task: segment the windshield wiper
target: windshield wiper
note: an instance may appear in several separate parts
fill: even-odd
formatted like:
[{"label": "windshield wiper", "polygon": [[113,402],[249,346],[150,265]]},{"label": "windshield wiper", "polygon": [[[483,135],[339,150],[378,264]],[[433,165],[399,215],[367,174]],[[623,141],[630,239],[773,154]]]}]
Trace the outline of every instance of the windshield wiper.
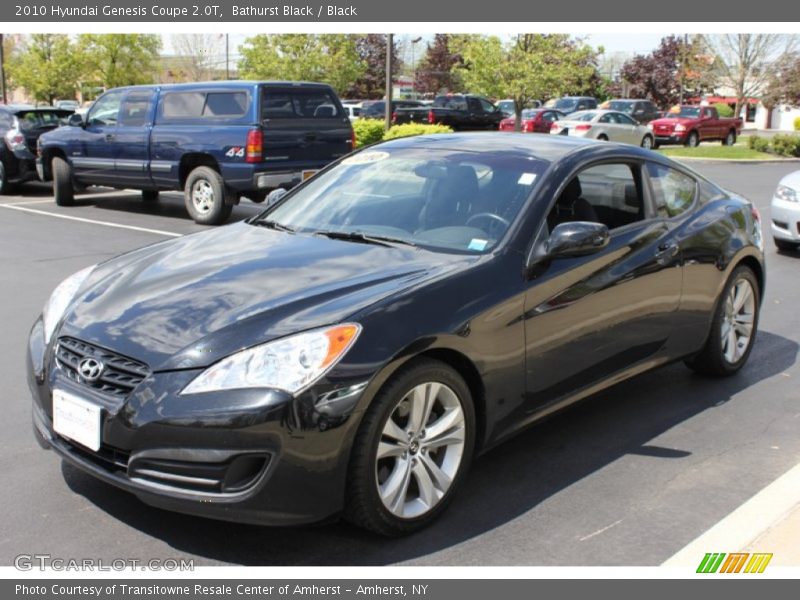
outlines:
[{"label": "windshield wiper", "polygon": [[417,245],[412,242],[404,239],[391,237],[392,236],[373,235],[358,231],[345,231],[322,230],[314,232],[314,235],[319,235],[334,239],[364,243],[368,243],[390,247],[394,245],[404,245],[414,247]]},{"label": "windshield wiper", "polygon": [[252,224],[265,227],[272,229],[289,233],[295,233],[295,229],[291,227],[278,222],[273,220],[265,219],[258,219],[251,221]]}]

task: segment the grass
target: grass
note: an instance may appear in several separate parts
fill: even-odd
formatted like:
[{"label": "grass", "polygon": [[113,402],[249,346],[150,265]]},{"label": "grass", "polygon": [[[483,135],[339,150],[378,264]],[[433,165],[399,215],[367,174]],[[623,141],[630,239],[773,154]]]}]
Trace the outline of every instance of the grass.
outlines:
[{"label": "grass", "polygon": [[657,150],[667,156],[679,158],[683,157],[702,158],[725,159],[775,159],[780,157],[748,148],[746,144],[738,143],[733,146],[724,146],[717,142],[708,142],[693,148],[678,146],[668,146],[660,148]]}]

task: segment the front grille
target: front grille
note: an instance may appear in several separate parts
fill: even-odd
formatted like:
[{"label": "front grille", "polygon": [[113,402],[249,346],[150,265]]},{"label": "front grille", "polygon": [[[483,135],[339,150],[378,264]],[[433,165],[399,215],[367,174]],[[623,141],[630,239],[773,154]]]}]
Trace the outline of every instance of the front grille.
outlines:
[{"label": "front grille", "polygon": [[[150,371],[147,365],[107,350],[73,338],[60,337],[56,349],[56,363],[69,379],[97,390],[113,397],[124,398],[143,380],[150,375]],[[96,382],[89,382],[82,378],[78,369],[82,360],[91,357],[101,362],[104,366],[102,374]]]}]

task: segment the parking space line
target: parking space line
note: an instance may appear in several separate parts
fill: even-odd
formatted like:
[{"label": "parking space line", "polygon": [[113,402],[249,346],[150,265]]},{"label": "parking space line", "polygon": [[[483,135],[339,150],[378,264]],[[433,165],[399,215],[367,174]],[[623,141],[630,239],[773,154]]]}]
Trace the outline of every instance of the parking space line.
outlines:
[{"label": "parking space line", "polygon": [[31,204],[35,204],[54,203],[53,198],[48,198],[50,199],[30,200],[21,201],[17,202],[3,203],[4,206],[22,206]]},{"label": "parking space line", "polygon": [[790,513],[797,505],[800,500],[800,463],[764,488],[731,513],[665,561],[662,566],[672,567],[696,566],[706,552],[734,552],[744,549],[762,533]]},{"label": "parking space line", "polygon": [[58,218],[109,227],[143,232],[172,237],[181,237],[183,234],[161,230],[97,220],[49,212],[18,205],[4,204],[0,204],[0,208],[4,208],[14,210]]}]

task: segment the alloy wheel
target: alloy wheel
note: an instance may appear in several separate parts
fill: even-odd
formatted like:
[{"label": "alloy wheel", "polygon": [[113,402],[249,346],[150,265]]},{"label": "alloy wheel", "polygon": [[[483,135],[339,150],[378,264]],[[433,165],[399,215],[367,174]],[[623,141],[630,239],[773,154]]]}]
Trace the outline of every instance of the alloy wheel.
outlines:
[{"label": "alloy wheel", "polygon": [[191,196],[194,206],[199,213],[206,214],[212,210],[214,203],[214,192],[210,182],[202,179],[193,184]]},{"label": "alloy wheel", "polygon": [[739,278],[731,288],[726,299],[724,312],[720,334],[721,338],[723,355],[726,361],[731,364],[738,362],[747,351],[752,339],[755,315],[755,295],[751,282],[744,278]]}]

